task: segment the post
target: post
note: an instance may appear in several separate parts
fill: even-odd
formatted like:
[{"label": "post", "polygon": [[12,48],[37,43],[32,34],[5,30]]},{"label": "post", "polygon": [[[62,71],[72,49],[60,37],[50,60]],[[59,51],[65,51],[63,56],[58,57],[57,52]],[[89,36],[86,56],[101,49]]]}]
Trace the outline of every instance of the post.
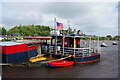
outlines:
[{"label": "post", "polygon": [[37,49],[38,55],[41,55],[42,51],[41,53],[41,47],[42,49],[41,44],[37,46]]},{"label": "post", "polygon": [[64,54],[64,42],[65,38],[63,34],[63,56]]},{"label": "post", "polygon": [[75,36],[74,38],[74,57],[75,55]]},{"label": "post", "polygon": [[90,57],[91,45],[91,38],[90,36],[89,48],[89,55]]},{"label": "post", "polygon": [[84,47],[82,50],[82,57],[84,57]]},{"label": "post", "polygon": [[[99,35],[98,38],[98,51],[96,52],[99,52],[100,51],[99,48]],[[100,52],[100,53],[101,53],[102,52]]]}]

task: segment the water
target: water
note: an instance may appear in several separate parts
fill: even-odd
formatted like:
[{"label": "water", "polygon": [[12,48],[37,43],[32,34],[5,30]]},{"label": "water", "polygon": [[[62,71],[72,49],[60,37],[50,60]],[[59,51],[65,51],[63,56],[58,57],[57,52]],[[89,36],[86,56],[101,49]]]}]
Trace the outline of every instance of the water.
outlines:
[{"label": "water", "polygon": [[109,46],[107,47],[102,47],[101,50],[101,60],[95,63],[89,64],[85,64],[79,65],[81,64],[76,64],[73,66],[66,67],[62,68],[48,68],[43,66],[39,67],[32,67],[18,66],[20,67],[16,66],[12,67],[8,66],[3,66],[2,71],[2,77],[5,78],[118,78],[118,45],[112,45],[112,42],[110,41],[105,41],[105,43]]}]

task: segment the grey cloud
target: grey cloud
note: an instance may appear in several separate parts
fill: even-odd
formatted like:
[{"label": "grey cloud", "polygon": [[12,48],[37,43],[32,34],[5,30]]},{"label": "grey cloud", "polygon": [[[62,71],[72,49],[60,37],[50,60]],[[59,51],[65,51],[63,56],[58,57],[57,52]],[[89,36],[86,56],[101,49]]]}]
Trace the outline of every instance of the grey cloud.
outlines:
[{"label": "grey cloud", "polygon": [[[7,26],[4,26],[8,29],[9,29],[13,26],[20,25],[18,24],[27,25],[34,24],[38,24],[42,23],[43,19],[41,15],[38,15],[41,17],[35,18],[35,15],[34,14],[28,15],[30,16],[26,15],[12,14],[8,16],[4,15],[3,15],[2,19],[2,23]],[[7,14],[7,13],[6,12],[6,14]]]},{"label": "grey cloud", "polygon": [[86,12],[89,12],[89,7],[88,9],[87,4],[83,3],[78,3],[74,2],[76,3],[72,2],[58,2],[54,3],[49,3],[45,5],[47,7],[42,11],[45,13],[50,14],[54,14],[61,18],[66,19],[72,19],[73,18],[81,15],[82,16],[88,13]]},{"label": "grey cloud", "polygon": [[[17,25],[22,24],[38,24],[49,25],[50,23],[51,27],[53,23],[51,22],[53,21],[47,21],[51,19],[48,19],[52,17],[48,16],[48,17],[45,15],[52,15],[53,17],[56,16],[60,19],[63,20],[70,20],[70,22],[72,29],[81,29],[81,30],[86,32],[87,33],[97,34],[100,33],[104,34],[109,33],[113,34],[116,30],[117,19],[116,15],[117,11],[116,4],[112,3],[98,3],[92,2],[94,3],[88,2],[42,2],[44,3],[40,2],[39,3],[35,2],[31,2],[33,3],[26,2],[14,3],[16,2],[11,3],[7,2],[9,3],[4,2],[2,6],[3,6],[3,17],[2,15],[3,23],[4,25],[9,26]],[[67,24],[63,24],[65,25]],[[66,27],[68,26],[64,26]]]}]

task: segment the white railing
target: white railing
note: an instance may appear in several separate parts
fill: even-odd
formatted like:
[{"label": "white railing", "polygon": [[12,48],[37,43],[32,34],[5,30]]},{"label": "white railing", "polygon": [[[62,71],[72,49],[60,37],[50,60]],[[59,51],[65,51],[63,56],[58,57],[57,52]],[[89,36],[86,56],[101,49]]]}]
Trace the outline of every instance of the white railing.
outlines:
[{"label": "white railing", "polygon": [[[63,55],[73,54],[74,56],[74,54],[77,55],[82,55],[83,57],[86,56],[90,56],[94,53],[98,53],[98,50],[97,49],[88,47],[89,48],[76,48],[64,47],[64,54],[63,51],[63,47],[60,47],[59,50]],[[55,46],[48,46],[47,48],[47,52],[48,52],[52,54],[56,53],[55,52]],[[58,47],[57,50],[58,52]]]}]

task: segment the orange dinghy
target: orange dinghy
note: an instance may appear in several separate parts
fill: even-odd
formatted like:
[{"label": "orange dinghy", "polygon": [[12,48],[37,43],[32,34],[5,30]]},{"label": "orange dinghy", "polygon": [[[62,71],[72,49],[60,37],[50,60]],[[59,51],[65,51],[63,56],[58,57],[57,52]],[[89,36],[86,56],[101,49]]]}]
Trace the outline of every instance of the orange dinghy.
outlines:
[{"label": "orange dinghy", "polygon": [[49,62],[47,64],[48,67],[63,67],[70,66],[74,64],[74,61],[61,60],[57,61]]}]

